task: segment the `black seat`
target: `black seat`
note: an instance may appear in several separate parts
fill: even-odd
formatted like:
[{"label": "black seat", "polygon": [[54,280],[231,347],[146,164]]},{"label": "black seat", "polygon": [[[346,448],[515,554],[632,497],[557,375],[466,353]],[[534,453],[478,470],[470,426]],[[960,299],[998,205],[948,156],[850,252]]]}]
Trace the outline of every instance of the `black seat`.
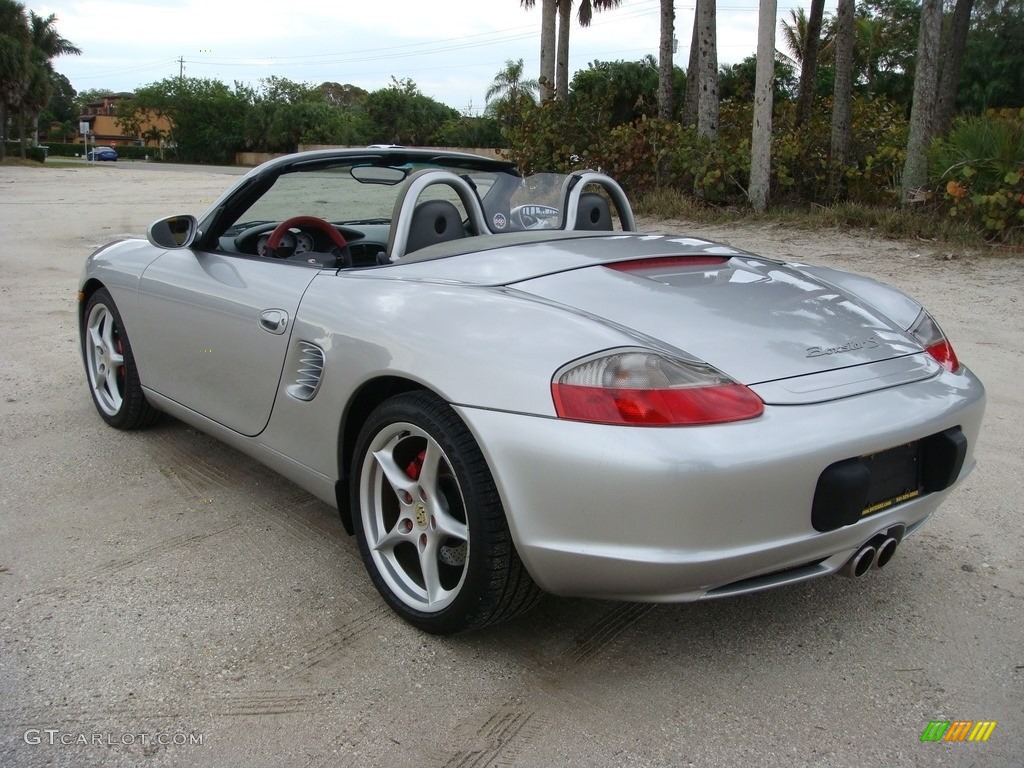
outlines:
[{"label": "black seat", "polygon": [[417,204],[412,215],[405,253],[408,254],[428,246],[461,238],[467,235],[461,216],[457,207],[451,203],[443,200],[428,200]]},{"label": "black seat", "polygon": [[592,192],[585,192],[580,195],[574,230],[613,231],[613,225],[608,202],[599,194]]}]

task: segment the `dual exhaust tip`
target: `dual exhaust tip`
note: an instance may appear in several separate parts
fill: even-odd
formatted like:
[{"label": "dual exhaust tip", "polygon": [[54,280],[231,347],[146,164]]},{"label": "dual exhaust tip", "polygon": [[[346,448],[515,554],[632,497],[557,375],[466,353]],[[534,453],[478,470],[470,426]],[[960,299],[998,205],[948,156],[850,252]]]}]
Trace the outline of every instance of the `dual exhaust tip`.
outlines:
[{"label": "dual exhaust tip", "polygon": [[896,551],[903,533],[902,526],[878,534],[861,547],[856,553],[839,571],[840,575],[850,578],[858,578],[864,575],[872,568],[881,569],[890,562]]}]

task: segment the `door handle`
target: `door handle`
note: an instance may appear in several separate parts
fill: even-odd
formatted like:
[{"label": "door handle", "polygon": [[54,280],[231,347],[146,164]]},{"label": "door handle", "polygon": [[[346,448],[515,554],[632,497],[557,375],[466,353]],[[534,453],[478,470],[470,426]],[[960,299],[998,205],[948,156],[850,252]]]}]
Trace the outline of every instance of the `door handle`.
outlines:
[{"label": "door handle", "polygon": [[262,329],[274,335],[280,335],[284,333],[287,328],[288,320],[288,313],[280,309],[269,309],[263,311],[260,315],[258,323]]}]

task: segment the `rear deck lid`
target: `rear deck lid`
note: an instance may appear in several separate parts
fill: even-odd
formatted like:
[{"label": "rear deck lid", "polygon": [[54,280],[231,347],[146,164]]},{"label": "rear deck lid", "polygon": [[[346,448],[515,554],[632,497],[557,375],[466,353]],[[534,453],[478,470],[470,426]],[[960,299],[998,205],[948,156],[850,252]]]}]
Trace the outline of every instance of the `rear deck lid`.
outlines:
[{"label": "rear deck lid", "polygon": [[690,256],[662,256],[621,261],[534,278],[516,284],[513,288],[593,316],[704,360],[740,382],[751,386],[805,377],[803,382],[764,388],[774,402],[802,402],[842,396],[883,386],[892,386],[936,374],[937,369],[912,337],[873,307],[825,281],[778,262],[749,255],[719,256],[707,253]]}]

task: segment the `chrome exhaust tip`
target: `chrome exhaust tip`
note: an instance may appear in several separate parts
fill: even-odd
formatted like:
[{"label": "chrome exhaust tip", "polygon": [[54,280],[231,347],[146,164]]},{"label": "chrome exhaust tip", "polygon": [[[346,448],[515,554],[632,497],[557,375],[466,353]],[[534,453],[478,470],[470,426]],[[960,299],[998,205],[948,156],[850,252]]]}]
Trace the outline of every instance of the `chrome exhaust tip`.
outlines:
[{"label": "chrome exhaust tip", "polygon": [[839,570],[839,574],[848,578],[858,578],[864,575],[872,566],[875,561],[877,551],[874,546],[868,544],[863,547]]},{"label": "chrome exhaust tip", "polygon": [[878,545],[872,564],[874,568],[881,569],[891,560],[895,553],[899,542],[894,537],[887,537]]}]

